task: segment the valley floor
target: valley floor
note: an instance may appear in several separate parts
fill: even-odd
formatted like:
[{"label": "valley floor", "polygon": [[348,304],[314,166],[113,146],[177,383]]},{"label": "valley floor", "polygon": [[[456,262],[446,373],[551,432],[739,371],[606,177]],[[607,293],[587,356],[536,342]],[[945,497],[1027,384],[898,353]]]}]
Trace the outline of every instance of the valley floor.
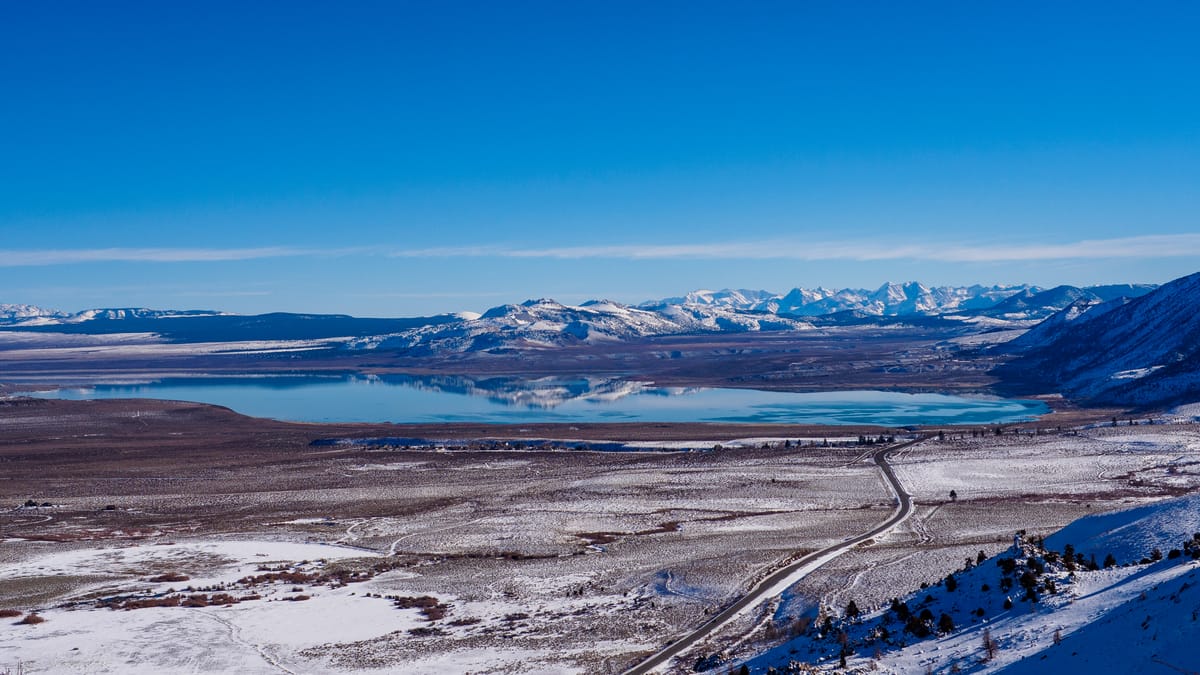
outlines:
[{"label": "valley floor", "polygon": [[[0,540],[0,608],[20,612],[0,622],[0,666],[30,672],[349,672],[619,672],[737,597],[750,583],[795,556],[870,529],[893,513],[893,499],[855,430],[716,427],[625,431],[677,442],[692,439],[706,451],[605,452],[500,449],[498,443],[457,441],[430,448],[311,444],[316,439],[398,435],[395,429],[284,424],[243,418],[208,406],[162,403],[12,401],[0,406]],[[981,550],[992,556],[1010,547],[1015,530],[1045,535],[1082,516],[1162,500],[1200,487],[1200,431],[1190,422],[997,435],[957,431],[924,441],[892,458],[898,476],[915,500],[915,514],[898,529],[829,563],[795,587],[775,606],[746,615],[677,666],[687,671],[701,654],[721,652],[742,660],[773,644],[762,619],[855,601],[865,609],[881,606],[898,591],[937,581]],[[45,623],[19,623],[32,611]],[[620,427],[596,436],[621,438]]]}]

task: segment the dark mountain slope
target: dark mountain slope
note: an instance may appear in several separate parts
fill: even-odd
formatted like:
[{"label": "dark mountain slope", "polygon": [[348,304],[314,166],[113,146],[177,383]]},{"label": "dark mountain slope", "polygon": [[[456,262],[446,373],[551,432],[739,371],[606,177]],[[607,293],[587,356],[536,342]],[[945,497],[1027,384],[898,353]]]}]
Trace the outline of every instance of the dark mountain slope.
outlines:
[{"label": "dark mountain slope", "polygon": [[1044,393],[1055,391],[1089,403],[1151,406],[1186,400],[1200,400],[1200,311],[1200,272],[1173,281],[1148,294],[1102,312],[1087,320],[1066,321],[1066,317],[1051,318],[1061,325],[1057,329],[1040,331],[1027,340],[1019,357],[995,370],[1010,390],[1026,393]]}]

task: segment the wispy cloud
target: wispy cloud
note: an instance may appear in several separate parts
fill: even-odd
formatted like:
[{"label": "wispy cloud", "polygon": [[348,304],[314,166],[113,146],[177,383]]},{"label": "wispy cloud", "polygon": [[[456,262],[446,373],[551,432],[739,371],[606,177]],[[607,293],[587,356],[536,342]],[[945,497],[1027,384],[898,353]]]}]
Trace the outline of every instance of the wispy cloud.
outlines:
[{"label": "wispy cloud", "polygon": [[919,260],[953,262],[1018,262],[1022,261],[1200,257],[1200,234],[1173,234],[1085,240],[1063,243],[914,242],[899,243],[882,239],[865,239],[813,242],[788,239],[656,245],[623,244],[557,247],[528,247],[489,245],[393,249],[383,246],[359,246],[321,249],[280,246],[251,248],[106,248],[80,249],[0,250],[0,267],[40,266],[103,262],[136,262],[159,263],[240,261],[289,257],[335,257],[361,255],[385,255],[396,258],[464,258],[665,260],[670,259],[848,261]]},{"label": "wispy cloud", "polygon": [[484,246],[444,247],[392,251],[394,257],[481,257],[579,259],[595,258],[640,260],[663,259],[786,259],[806,261],[853,261],[916,260],[974,262],[1005,262],[1051,260],[1126,258],[1158,258],[1200,256],[1200,234],[1177,234],[1086,240],[1067,243],[1030,243],[999,245],[993,243],[929,242],[899,244],[880,240],[808,242],[781,239],[753,241],[670,245],[613,245],[558,247],[518,247]]},{"label": "wispy cloud", "polygon": [[364,249],[354,248],[332,249],[312,249],[289,247],[260,247],[256,248],[108,248],[74,249],[0,250],[0,267],[40,266],[99,262],[155,262],[159,263],[240,261],[284,257],[349,255]]}]

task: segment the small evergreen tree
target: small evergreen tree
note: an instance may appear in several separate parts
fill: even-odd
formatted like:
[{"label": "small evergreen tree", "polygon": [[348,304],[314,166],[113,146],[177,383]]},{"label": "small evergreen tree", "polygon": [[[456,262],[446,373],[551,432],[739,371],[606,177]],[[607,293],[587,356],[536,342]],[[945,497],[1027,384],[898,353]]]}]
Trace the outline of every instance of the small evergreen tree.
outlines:
[{"label": "small evergreen tree", "polygon": [[855,618],[859,616],[860,612],[859,608],[854,600],[850,600],[847,605],[845,611],[845,616],[848,618]]},{"label": "small evergreen tree", "polygon": [[946,613],[942,613],[939,618],[938,623],[938,630],[942,633],[949,633],[954,631],[955,627],[952,617]]}]

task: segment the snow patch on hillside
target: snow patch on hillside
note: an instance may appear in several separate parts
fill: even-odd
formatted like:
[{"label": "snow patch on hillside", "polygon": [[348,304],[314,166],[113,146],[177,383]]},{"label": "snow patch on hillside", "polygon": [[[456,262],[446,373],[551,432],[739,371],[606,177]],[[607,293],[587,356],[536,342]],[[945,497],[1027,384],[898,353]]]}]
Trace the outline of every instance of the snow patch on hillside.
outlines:
[{"label": "snow patch on hillside", "polygon": [[[805,617],[775,617],[786,631],[802,626],[801,634],[751,659],[711,660],[720,672],[745,662],[752,673],[840,672],[840,634],[844,633],[849,671],[909,674],[932,672],[992,673],[1099,672],[1142,673],[1185,672],[1196,665],[1194,645],[1200,624],[1200,533],[1200,494],[1078,520],[1041,543],[1018,539],[1008,551],[991,558],[981,558],[934,585],[898,598],[891,606],[864,610],[858,618],[846,616],[847,609],[832,606]],[[1113,555],[1117,564],[1104,568],[1094,561]],[[1147,560],[1156,548],[1163,554],[1158,561]],[[995,648],[985,649],[985,631]]]}]

